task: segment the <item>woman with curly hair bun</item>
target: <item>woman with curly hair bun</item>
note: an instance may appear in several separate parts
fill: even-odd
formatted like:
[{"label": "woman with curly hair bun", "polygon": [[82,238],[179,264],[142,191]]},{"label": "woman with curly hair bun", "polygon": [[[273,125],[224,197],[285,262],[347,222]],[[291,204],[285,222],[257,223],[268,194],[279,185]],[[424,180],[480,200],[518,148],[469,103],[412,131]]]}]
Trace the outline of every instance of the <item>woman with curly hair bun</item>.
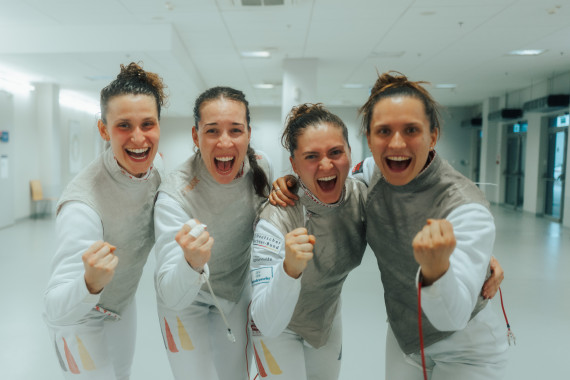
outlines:
[{"label": "woman with curly hair bun", "polygon": [[57,204],[56,233],[57,248],[52,264],[51,275],[45,295],[45,319],[54,342],[55,350],[65,378],[82,379],[129,379],[134,352],[136,328],[136,311],[134,296],[149,253],[154,243],[153,218],[153,205],[161,177],[154,163],[160,138],[160,111],[166,100],[165,87],[158,75],[144,70],[134,62],[122,67],[115,80],[101,91],[101,118],[98,122],[99,134],[109,143],[105,151],[75,177],[64,191]]}]

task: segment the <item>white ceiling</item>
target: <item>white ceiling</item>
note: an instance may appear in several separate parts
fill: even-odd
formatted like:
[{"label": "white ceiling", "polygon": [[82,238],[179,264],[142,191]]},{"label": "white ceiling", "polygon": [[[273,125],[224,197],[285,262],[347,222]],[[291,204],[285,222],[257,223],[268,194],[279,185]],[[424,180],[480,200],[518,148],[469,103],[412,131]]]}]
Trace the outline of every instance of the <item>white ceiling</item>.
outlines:
[{"label": "white ceiling", "polygon": [[[244,7],[241,0],[0,0],[0,71],[16,70],[29,76],[34,81],[59,83],[62,88],[82,92],[97,99],[98,93],[118,72],[120,62],[143,61],[145,69],[158,72],[168,85],[171,97],[168,116],[190,116],[194,98],[206,88],[216,85],[227,85],[243,90],[253,106],[280,106],[282,87],[278,86],[271,90],[253,89],[255,83],[282,83],[282,61],[287,58],[318,58],[318,99],[328,105],[362,106],[378,71],[397,70],[416,80],[458,84],[456,89],[431,89],[436,99],[446,106],[473,105],[488,97],[525,87],[570,70],[570,0],[286,0],[283,6]],[[269,49],[273,55],[266,59],[241,58],[239,51]],[[516,49],[548,49],[543,55],[527,57],[507,56],[508,52]],[[342,88],[346,83],[366,85],[359,89]]]}]

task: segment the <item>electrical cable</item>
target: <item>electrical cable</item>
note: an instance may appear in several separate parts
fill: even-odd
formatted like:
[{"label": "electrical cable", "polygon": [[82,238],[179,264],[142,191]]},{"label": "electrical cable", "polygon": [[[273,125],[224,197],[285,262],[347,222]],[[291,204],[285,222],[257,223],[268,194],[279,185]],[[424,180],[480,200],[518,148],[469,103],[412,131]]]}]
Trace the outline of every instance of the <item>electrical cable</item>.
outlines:
[{"label": "electrical cable", "polygon": [[513,343],[515,346],[516,344],[516,338],[512,331],[511,330],[509,322],[506,313],[503,301],[502,292],[501,288],[499,286],[499,290],[501,305],[504,317],[506,322],[507,328],[507,336],[509,347],[511,344],[511,339]]},{"label": "electrical cable", "polygon": [[421,295],[421,288],[422,284],[421,277],[420,275],[420,280],[418,284],[418,325],[419,329],[420,347],[421,357],[422,361],[422,365],[424,380],[427,380],[427,374],[425,361],[424,346],[423,336],[422,321]]}]

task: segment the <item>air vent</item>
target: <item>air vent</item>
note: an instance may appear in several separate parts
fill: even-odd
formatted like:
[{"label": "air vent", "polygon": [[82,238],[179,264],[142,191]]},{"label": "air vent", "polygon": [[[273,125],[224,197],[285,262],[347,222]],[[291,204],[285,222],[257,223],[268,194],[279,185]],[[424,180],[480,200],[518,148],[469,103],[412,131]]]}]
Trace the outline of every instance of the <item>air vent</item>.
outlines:
[{"label": "air vent", "polygon": [[505,108],[503,109],[489,113],[488,118],[489,121],[508,121],[514,119],[516,119],[522,117],[523,113],[522,109]]},{"label": "air vent", "polygon": [[475,117],[475,118],[464,120],[461,123],[461,127],[473,127],[477,128],[482,126],[482,118],[480,117]]},{"label": "air vent", "polygon": [[267,6],[284,5],[284,0],[241,0],[242,7],[243,6]]},{"label": "air vent", "polygon": [[525,112],[546,112],[555,111],[563,108],[567,108],[570,104],[570,95],[559,94],[557,95],[551,95],[544,97],[538,98],[524,103],[523,108]]}]

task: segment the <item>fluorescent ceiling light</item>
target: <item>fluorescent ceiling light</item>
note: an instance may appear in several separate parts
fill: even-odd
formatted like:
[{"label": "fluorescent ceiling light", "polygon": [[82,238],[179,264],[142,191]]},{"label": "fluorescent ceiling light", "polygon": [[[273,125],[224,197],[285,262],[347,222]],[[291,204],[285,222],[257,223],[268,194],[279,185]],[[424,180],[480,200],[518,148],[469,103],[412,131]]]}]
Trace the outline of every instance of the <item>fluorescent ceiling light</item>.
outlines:
[{"label": "fluorescent ceiling light", "polygon": [[247,58],[269,58],[271,55],[272,54],[268,51],[243,51],[240,53],[242,57]]},{"label": "fluorescent ceiling light", "polygon": [[547,51],[544,49],[528,49],[526,50],[515,50],[508,53],[509,55],[522,56],[534,56],[542,54]]},{"label": "fluorescent ceiling light", "polygon": [[366,85],[358,83],[346,83],[342,85],[343,88],[348,89],[361,89],[366,87]]},{"label": "fluorescent ceiling light", "polygon": [[455,84],[437,84],[436,83],[435,88],[440,89],[452,89],[457,87],[457,85]]},{"label": "fluorescent ceiling light", "polygon": [[272,89],[276,86],[274,84],[266,83],[261,83],[257,84],[254,84],[253,87],[257,89]]},{"label": "fluorescent ceiling light", "polygon": [[94,115],[98,114],[100,111],[99,103],[92,99],[83,96],[77,93],[71,91],[65,90],[61,90],[59,96],[59,103],[60,105],[88,113]]}]

